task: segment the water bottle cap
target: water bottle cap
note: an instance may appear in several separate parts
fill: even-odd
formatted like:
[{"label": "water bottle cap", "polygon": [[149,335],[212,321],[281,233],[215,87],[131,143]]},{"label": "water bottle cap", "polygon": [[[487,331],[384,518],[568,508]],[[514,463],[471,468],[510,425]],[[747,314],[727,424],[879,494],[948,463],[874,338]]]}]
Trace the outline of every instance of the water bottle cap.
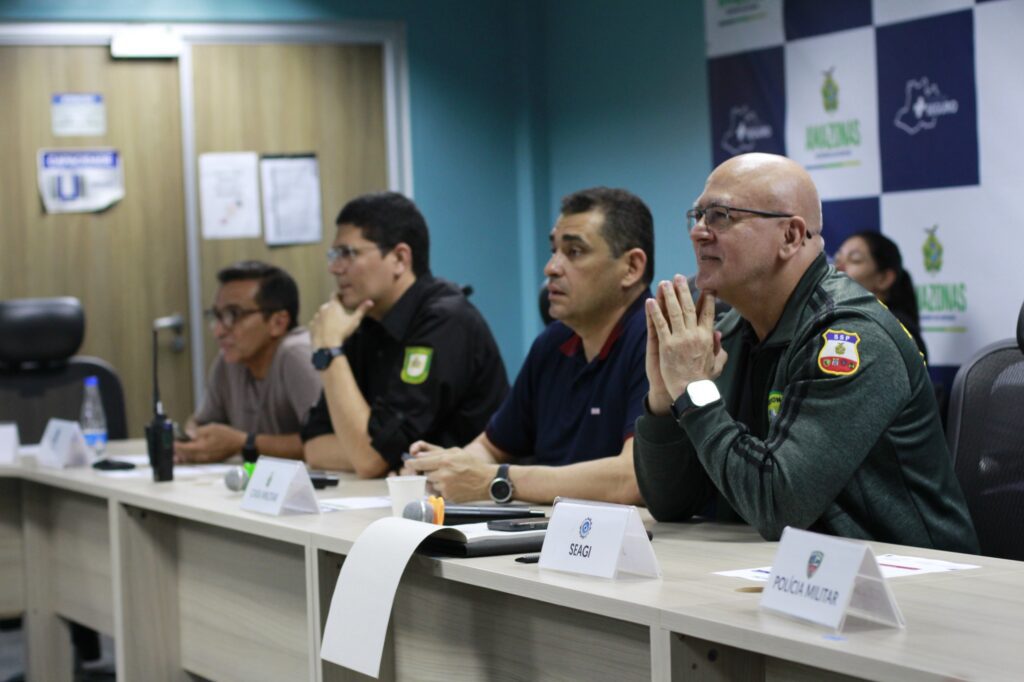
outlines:
[{"label": "water bottle cap", "polygon": [[84,379],[85,386],[98,386],[98,376],[89,376]]}]

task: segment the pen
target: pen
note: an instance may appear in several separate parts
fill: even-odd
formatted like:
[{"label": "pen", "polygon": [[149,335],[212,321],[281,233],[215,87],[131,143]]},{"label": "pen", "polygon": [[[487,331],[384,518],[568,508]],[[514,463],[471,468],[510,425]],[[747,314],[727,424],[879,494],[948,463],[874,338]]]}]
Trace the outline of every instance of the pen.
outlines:
[{"label": "pen", "polygon": [[529,554],[517,557],[515,560],[516,562],[521,563],[527,564],[538,563],[540,558],[540,554],[539,553],[535,554]]}]

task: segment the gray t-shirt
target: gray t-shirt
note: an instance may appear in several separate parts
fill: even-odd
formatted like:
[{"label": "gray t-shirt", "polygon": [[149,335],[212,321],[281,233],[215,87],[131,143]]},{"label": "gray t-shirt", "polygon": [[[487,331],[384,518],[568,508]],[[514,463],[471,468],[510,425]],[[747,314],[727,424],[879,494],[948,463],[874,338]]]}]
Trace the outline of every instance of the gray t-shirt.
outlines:
[{"label": "gray t-shirt", "polygon": [[304,327],[297,327],[288,333],[279,344],[266,377],[257,381],[244,365],[225,362],[222,354],[218,354],[209,371],[205,395],[195,417],[197,424],[222,423],[242,431],[266,434],[286,434],[299,432],[309,409],[317,400],[322,390],[321,378],[310,362],[312,351],[309,333]]}]

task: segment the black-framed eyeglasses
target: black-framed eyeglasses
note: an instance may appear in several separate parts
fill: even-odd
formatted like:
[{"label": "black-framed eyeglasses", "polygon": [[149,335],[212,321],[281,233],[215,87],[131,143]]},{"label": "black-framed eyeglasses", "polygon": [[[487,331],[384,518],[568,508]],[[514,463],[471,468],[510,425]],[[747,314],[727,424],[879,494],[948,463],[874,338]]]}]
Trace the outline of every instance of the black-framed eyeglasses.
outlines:
[{"label": "black-framed eyeglasses", "polygon": [[770,218],[793,218],[794,214],[774,212],[753,209],[734,207],[723,205],[714,205],[704,208],[694,208],[687,211],[687,229],[691,230],[702,220],[709,231],[721,232],[733,224],[732,212],[740,212]]},{"label": "black-framed eyeglasses", "polygon": [[244,318],[255,313],[263,313],[268,312],[261,308],[242,308],[241,306],[229,305],[222,308],[212,307],[204,311],[204,316],[211,326],[217,321],[226,328],[230,329]]},{"label": "black-framed eyeglasses", "polygon": [[340,245],[329,248],[326,253],[327,261],[330,266],[339,260],[352,261],[361,254],[379,247],[376,245],[361,247],[353,247],[346,245]]}]

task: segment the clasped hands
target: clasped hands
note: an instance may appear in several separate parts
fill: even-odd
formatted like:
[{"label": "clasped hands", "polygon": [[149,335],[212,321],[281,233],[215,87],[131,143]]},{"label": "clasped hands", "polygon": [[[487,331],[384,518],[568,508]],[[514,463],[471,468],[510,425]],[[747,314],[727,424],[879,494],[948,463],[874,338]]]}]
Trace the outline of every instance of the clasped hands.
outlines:
[{"label": "clasped hands", "polygon": [[647,300],[645,306],[647,330],[646,371],[649,383],[648,405],[653,414],[668,415],[672,404],[684,391],[690,382],[703,379],[715,379],[720,375],[727,360],[727,353],[721,348],[721,332],[714,330],[715,314],[715,298],[704,291],[695,305],[684,277],[677,274],[671,282],[664,281],[659,284],[655,297]]}]

